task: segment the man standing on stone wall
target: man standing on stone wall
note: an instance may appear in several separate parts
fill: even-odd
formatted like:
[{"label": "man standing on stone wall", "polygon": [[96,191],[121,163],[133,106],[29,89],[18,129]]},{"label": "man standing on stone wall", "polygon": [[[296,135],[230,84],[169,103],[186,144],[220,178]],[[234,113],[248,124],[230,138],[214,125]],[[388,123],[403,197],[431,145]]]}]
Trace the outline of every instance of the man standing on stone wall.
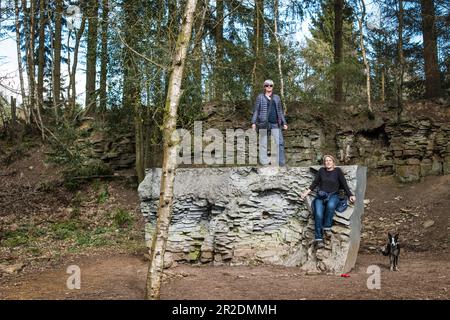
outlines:
[{"label": "man standing on stone wall", "polygon": [[[252,127],[254,130],[258,129],[259,137],[259,158],[262,165],[269,165],[269,159],[267,155],[267,148],[268,136],[272,136],[277,150],[271,150],[272,159],[274,159],[281,166],[285,166],[284,140],[281,128],[287,131],[287,123],[285,119],[280,97],[273,93],[274,82],[270,79],[264,81],[264,93],[262,93],[257,96],[252,119]],[[275,153],[278,157],[272,157]],[[276,165],[272,161],[271,165]]]}]

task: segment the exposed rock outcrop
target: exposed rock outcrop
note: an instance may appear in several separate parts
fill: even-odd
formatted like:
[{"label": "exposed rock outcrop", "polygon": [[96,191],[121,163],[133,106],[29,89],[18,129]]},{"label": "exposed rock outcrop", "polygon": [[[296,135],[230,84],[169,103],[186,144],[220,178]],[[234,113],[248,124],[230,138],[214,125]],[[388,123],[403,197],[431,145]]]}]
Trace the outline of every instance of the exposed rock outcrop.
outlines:
[{"label": "exposed rock outcrop", "polygon": [[[349,271],[354,265],[359,246],[361,224],[360,223],[364,208],[364,197],[366,178],[366,167],[344,165],[343,169],[350,187],[357,196],[357,204],[348,207],[346,211],[335,215],[331,238],[323,249],[316,250],[313,245],[314,233],[314,219],[310,209],[310,201],[300,201],[299,194],[309,186],[318,167],[291,167],[287,168],[269,167],[188,168],[179,168],[175,179],[174,194],[175,199],[166,260],[166,267],[178,262],[247,264],[262,263],[290,266],[299,266],[306,270],[314,270],[340,273]],[[155,226],[161,175],[161,169],[148,169],[146,177],[139,187],[139,193],[141,200],[141,209],[148,222],[146,226],[146,241],[151,241]]]},{"label": "exposed rock outcrop", "polygon": [[[334,154],[341,165],[365,165],[369,174],[382,175],[394,175],[402,182],[416,182],[424,176],[450,174],[450,101],[436,102],[425,100],[405,103],[400,117],[396,107],[383,104],[375,104],[373,118],[368,117],[366,105],[310,105],[293,103],[288,106],[289,112],[287,116],[289,130],[284,131],[287,164],[293,166],[304,166],[320,164],[323,154]],[[251,115],[250,107],[239,106],[231,106],[229,112],[224,115],[217,113],[210,114],[204,121],[204,126],[224,130],[228,128],[248,128]]]}]

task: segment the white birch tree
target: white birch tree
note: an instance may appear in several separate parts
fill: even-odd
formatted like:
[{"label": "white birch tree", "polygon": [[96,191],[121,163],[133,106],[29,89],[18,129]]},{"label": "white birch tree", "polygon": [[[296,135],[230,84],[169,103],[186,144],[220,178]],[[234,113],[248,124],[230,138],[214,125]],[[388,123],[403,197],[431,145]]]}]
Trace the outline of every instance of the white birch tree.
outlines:
[{"label": "white birch tree", "polygon": [[157,221],[150,254],[151,259],[147,276],[147,281],[145,298],[150,300],[159,299],[160,293],[165,252],[168,236],[173,204],[173,189],[175,176],[175,172],[177,165],[177,145],[180,141],[175,141],[173,133],[176,129],[177,115],[177,111],[182,92],[181,87],[187,51],[189,46],[197,0],[188,0],[186,4],[185,11],[180,33],[179,33],[174,54],[172,60],[172,68],[169,81],[164,113],[163,132],[164,143],[162,172],[159,205],[157,215]]}]

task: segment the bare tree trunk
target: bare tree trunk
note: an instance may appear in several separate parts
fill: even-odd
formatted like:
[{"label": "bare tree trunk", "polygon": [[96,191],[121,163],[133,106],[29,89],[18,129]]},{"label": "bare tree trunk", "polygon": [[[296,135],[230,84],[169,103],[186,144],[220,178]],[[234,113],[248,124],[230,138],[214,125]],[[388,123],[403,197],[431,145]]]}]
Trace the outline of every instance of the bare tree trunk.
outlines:
[{"label": "bare tree trunk", "polygon": [[134,113],[135,135],[135,148],[136,162],[135,160],[136,170],[137,174],[139,183],[142,182],[145,176],[145,149],[144,130],[143,121],[144,121],[142,109],[140,96],[136,96],[133,101]]},{"label": "bare tree trunk", "polygon": [[343,80],[342,71],[343,51],[343,12],[344,0],[334,0],[334,12],[335,16],[334,31],[334,62],[335,66],[334,87],[334,100],[337,102],[343,102]]},{"label": "bare tree trunk", "polygon": [[88,114],[92,112],[95,113],[96,111],[96,72],[97,50],[97,46],[98,16],[98,8],[99,10],[98,0],[90,0],[88,3],[88,7],[87,11],[88,15],[88,35],[87,44],[86,67],[86,88],[85,109],[85,113]]},{"label": "bare tree trunk", "polygon": [[[40,107],[42,102],[39,98],[39,93],[36,89],[35,74],[35,62],[34,57],[35,47],[34,42],[35,44],[35,27],[36,29],[35,20],[35,12],[36,14],[35,4],[31,0],[30,15],[30,33],[31,33],[29,41],[30,41],[30,60],[32,63],[30,74],[32,74],[32,90],[30,86],[30,89],[33,100],[33,105],[35,108],[34,119],[36,124],[41,131],[41,136],[42,140],[45,140],[45,134],[42,120],[40,111]],[[32,108],[32,113],[33,115],[34,108]]]},{"label": "bare tree trunk", "polygon": [[11,141],[15,141],[17,136],[16,133],[16,100],[15,98],[11,96],[10,104],[11,106],[11,120],[10,133],[10,137]]},{"label": "bare tree trunk", "polygon": [[[168,46],[171,50],[171,53],[174,52],[176,44],[176,37],[179,33],[179,29],[180,27],[178,22],[180,15],[180,11],[177,6],[177,0],[167,0],[168,17],[166,25],[166,30],[165,41],[168,40]],[[164,80],[163,82],[164,86],[164,90],[160,90],[163,92],[162,100],[166,100],[165,91],[167,93],[169,80],[170,72],[164,71]],[[210,84],[211,87],[211,81]]]},{"label": "bare tree trunk", "polygon": [[371,90],[370,71],[370,67],[367,59],[365,47],[364,42],[364,36],[363,25],[366,13],[366,6],[364,0],[361,0],[361,8],[362,10],[361,17],[358,17],[358,22],[360,34],[360,45],[362,53],[364,66],[365,66],[366,82],[366,93],[367,99],[368,109],[370,113],[374,113],[373,112],[371,104]]},{"label": "bare tree trunk", "polygon": [[72,67],[71,60],[70,43],[71,36],[72,30],[70,29],[68,30],[67,43],[67,47],[68,49],[66,50],[67,56],[66,55],[67,63],[67,69],[69,80],[69,84],[67,87],[67,91],[66,95],[67,97],[65,106],[63,114],[65,118],[67,112],[70,110],[71,106],[71,87],[70,83],[71,75],[71,65]]},{"label": "bare tree trunk", "polygon": [[399,77],[397,86],[397,121],[398,121],[402,112],[403,106],[403,89],[404,69],[404,65],[403,42],[403,29],[404,21],[403,23],[404,13],[403,4],[403,0],[399,0],[398,23],[399,23],[398,32],[398,53],[399,73]]},{"label": "bare tree trunk", "polygon": [[304,82],[304,91],[307,92],[309,91],[309,73],[308,75],[309,69],[307,65],[305,67],[305,74],[303,82]]},{"label": "bare tree trunk", "polygon": [[36,100],[37,96],[35,76],[35,61],[34,57],[35,49],[35,16],[36,10],[34,1],[30,1],[30,7],[31,8],[27,9],[27,0],[22,0],[22,5],[24,12],[24,21],[29,20],[28,36],[26,39],[27,63],[28,71],[29,91],[30,101],[30,114],[33,118],[36,125],[41,131],[41,137],[43,141],[45,138],[45,134],[41,117],[40,112],[39,104],[36,106]]},{"label": "bare tree trunk", "polygon": [[107,74],[108,54],[107,36],[108,30],[108,21],[109,5],[108,0],[102,0],[102,10],[101,33],[101,56],[100,79],[100,99],[99,108],[102,113],[106,112],[106,101],[107,97],[106,92]]},{"label": "bare tree trunk", "polygon": [[25,91],[23,75],[23,71],[24,71],[22,63],[21,46],[20,20],[19,9],[19,1],[15,0],[15,18],[16,38],[16,42],[17,56],[19,73],[20,89],[22,100],[23,109],[25,117],[25,121],[28,125],[30,122],[30,116],[28,108],[29,108],[29,103],[26,96]]},{"label": "bare tree trunk", "polygon": [[137,50],[138,38],[137,31],[137,16],[136,7],[133,1],[128,1],[123,3],[123,9],[125,17],[124,34],[125,34],[124,41],[126,43],[123,54],[123,65],[124,69],[123,82],[123,94],[122,103],[123,107],[128,109],[133,110],[134,102],[133,102],[138,92],[138,88],[136,87],[137,81],[138,65],[137,67],[136,57],[131,49]]},{"label": "bare tree trunk", "polygon": [[284,89],[284,81],[282,69],[282,62],[281,45],[279,40],[278,31],[279,6],[279,1],[275,0],[274,9],[275,13],[274,14],[274,31],[275,37],[277,44],[277,53],[278,67],[280,82],[280,92],[282,100],[284,103],[284,113],[286,116],[287,112],[287,106],[285,98]]},{"label": "bare tree trunk", "polygon": [[381,69],[381,102],[385,103],[385,70],[384,65]]},{"label": "bare tree trunk", "polygon": [[216,15],[215,36],[216,48],[214,72],[215,84],[214,83],[215,95],[215,99],[219,101],[223,101],[223,89],[224,87],[222,78],[222,65],[224,57],[224,40],[223,36],[224,22],[224,0],[217,0],[216,3],[217,8],[216,9],[217,14]]},{"label": "bare tree trunk", "polygon": [[173,134],[176,129],[177,115],[177,111],[181,95],[181,84],[183,77],[183,72],[193,24],[193,16],[195,11],[197,0],[187,0],[184,17],[172,62],[172,70],[170,78],[165,107],[164,122],[164,149],[159,205],[157,217],[156,227],[151,250],[151,259],[147,278],[146,295],[146,299],[159,299],[163,268],[164,258],[173,206],[173,190],[175,175],[177,164],[177,147],[179,141],[173,141]]},{"label": "bare tree trunk", "polygon": [[54,102],[54,106],[56,121],[58,121],[59,115],[59,110],[61,107],[61,48],[62,36],[61,36],[63,7],[63,0],[56,0],[56,8],[55,25],[54,50],[53,73],[53,88],[54,96],[53,98]]},{"label": "bare tree trunk", "polygon": [[0,95],[0,123],[2,123],[3,129],[5,132],[7,129],[6,111],[6,107],[8,103],[4,97]]},{"label": "bare tree trunk", "polygon": [[[149,125],[147,121],[144,121],[143,126],[143,131],[144,139],[143,144],[144,144],[143,148],[144,160],[143,158],[144,168],[149,168],[151,165],[150,161],[151,145],[151,132],[152,126]],[[150,119],[151,115],[151,89],[150,87],[151,83],[150,79],[145,82],[146,98],[146,106],[144,112],[143,119],[146,120]],[[146,74],[149,75],[151,71],[146,71]],[[145,176],[145,169],[144,174]]]},{"label": "bare tree trunk", "polygon": [[80,47],[81,38],[84,32],[85,28],[86,20],[86,16],[84,15],[83,14],[81,23],[80,28],[76,34],[76,40],[74,48],[73,58],[72,71],[70,72],[69,83],[69,87],[71,88],[70,107],[69,118],[71,119],[73,116],[75,112],[76,106],[76,81],[75,83],[76,72],[78,59],[79,45]]},{"label": "bare tree trunk", "polygon": [[264,0],[255,0],[255,5],[254,28],[254,41],[253,45],[254,49],[254,64],[252,74],[253,93],[252,95],[254,99],[259,92],[264,80],[263,78],[264,76],[262,68],[263,64],[264,37],[264,18],[263,14],[264,6]]},{"label": "bare tree trunk", "polygon": [[441,82],[438,63],[435,18],[435,10],[433,0],[421,0],[422,20],[423,41],[424,47],[425,73],[425,85],[426,97],[429,98],[437,97],[441,95]]},{"label": "bare tree trunk", "polygon": [[28,75],[29,101],[30,115],[35,107],[35,80],[34,57],[34,2],[32,1],[29,10],[27,7],[27,0],[22,0],[22,6],[24,13],[24,27],[26,39],[25,41],[26,49],[27,73]]},{"label": "bare tree trunk", "polygon": [[179,22],[180,12],[178,9],[177,4],[178,0],[167,0],[168,10],[168,15],[169,17],[168,22],[168,26],[167,26],[169,34],[169,38],[170,48],[175,51],[176,41],[176,35],[178,34],[179,30]]},{"label": "bare tree trunk", "polygon": [[[202,64],[203,60],[202,53],[202,41],[204,37],[204,28],[207,10],[208,10],[208,1],[201,1],[197,3],[195,23],[193,27],[193,34],[195,34],[195,38],[193,40],[192,58],[190,59],[192,62],[192,73],[194,80],[195,99],[202,100]],[[217,80],[221,77],[221,65],[222,61],[217,61],[217,41],[216,44],[216,53],[213,77],[215,92],[214,90],[215,99],[219,99],[223,100],[223,82]],[[215,96],[219,92],[219,97]],[[218,90],[217,86],[221,86]],[[222,58],[223,60],[223,53]]]},{"label": "bare tree trunk", "polygon": [[140,27],[138,23],[138,14],[137,9],[133,0],[123,4],[123,9],[125,16],[125,42],[127,46],[124,53],[124,75],[123,104],[125,108],[131,108],[133,117],[135,136],[135,169],[140,183],[144,178],[145,171],[144,164],[145,157],[144,152],[143,117],[141,103],[141,79],[138,60],[136,54],[130,49],[138,50]]},{"label": "bare tree trunk", "polygon": [[40,109],[42,109],[44,98],[43,100],[44,75],[45,53],[45,36],[46,14],[45,10],[46,2],[45,0],[39,0],[39,37],[38,60],[38,78],[37,85],[38,109],[38,113],[40,113]]}]

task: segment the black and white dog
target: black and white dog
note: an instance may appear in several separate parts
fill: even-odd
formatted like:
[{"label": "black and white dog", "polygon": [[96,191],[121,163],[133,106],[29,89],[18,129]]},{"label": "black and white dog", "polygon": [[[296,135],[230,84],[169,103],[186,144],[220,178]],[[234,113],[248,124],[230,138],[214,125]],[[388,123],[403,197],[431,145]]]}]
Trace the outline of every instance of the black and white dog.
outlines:
[{"label": "black and white dog", "polygon": [[394,234],[388,233],[388,243],[386,244],[386,248],[382,250],[382,254],[385,256],[389,256],[390,260],[390,271],[399,271],[398,265],[398,261],[400,253],[400,245],[398,241],[398,238],[399,234]]}]

